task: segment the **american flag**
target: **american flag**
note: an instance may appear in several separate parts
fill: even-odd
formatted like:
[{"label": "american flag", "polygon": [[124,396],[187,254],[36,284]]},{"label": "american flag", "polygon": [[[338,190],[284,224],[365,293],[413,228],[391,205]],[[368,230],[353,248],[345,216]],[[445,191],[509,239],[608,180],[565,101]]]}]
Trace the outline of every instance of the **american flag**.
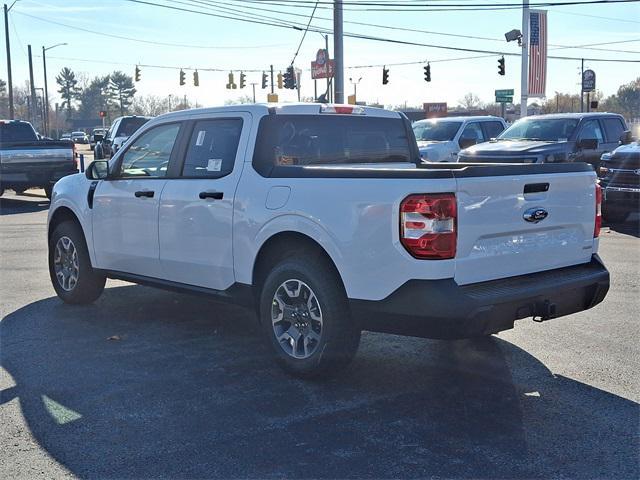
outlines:
[{"label": "american flag", "polygon": [[530,17],[529,63],[528,92],[529,97],[545,97],[546,85],[547,45],[547,12],[542,10],[530,10]]}]

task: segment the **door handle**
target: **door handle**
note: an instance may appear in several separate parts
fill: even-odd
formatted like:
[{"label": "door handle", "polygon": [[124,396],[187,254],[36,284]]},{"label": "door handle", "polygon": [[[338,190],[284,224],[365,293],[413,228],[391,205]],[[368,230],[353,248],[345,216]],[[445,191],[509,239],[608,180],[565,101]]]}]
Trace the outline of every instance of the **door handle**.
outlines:
[{"label": "door handle", "polygon": [[199,198],[201,199],[205,199],[210,198],[215,200],[219,200],[223,199],[223,192],[211,191],[204,191],[199,193]]},{"label": "door handle", "polygon": [[134,193],[135,197],[139,198],[143,197],[152,198],[154,197],[154,191],[146,190],[142,190],[144,191],[137,191]]}]

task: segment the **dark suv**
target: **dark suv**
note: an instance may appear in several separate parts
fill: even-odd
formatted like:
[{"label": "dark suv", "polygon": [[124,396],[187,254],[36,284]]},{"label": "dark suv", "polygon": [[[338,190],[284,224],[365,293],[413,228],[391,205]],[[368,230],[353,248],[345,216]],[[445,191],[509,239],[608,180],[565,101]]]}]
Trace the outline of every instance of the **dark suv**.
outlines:
[{"label": "dark suv", "polygon": [[94,134],[94,138],[96,142],[94,149],[95,159],[101,159],[110,158],[126,141],[129,137],[143,125],[153,117],[142,116],[126,116],[116,118],[107,133],[103,138],[98,134]]},{"label": "dark suv", "polygon": [[535,116],[527,117],[516,122],[504,131],[494,140],[476,145],[459,152],[459,162],[522,163],[565,162],[586,162],[597,168],[602,154],[613,150],[623,143],[629,143],[631,139],[624,119],[621,115],[609,113],[568,113]]},{"label": "dark suv", "polygon": [[615,223],[625,221],[632,212],[640,212],[640,143],[636,142],[621,146],[612,152],[604,154],[598,172],[603,193],[602,213],[605,220]]}]

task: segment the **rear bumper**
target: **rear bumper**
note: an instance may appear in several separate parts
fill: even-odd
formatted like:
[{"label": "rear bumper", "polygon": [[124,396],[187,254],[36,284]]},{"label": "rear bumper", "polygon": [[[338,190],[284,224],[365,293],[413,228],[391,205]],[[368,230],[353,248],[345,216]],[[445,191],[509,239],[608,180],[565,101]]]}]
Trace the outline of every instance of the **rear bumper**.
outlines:
[{"label": "rear bumper", "polygon": [[590,263],[526,275],[462,286],[457,285],[453,279],[439,280],[413,280],[406,283],[388,297],[380,301],[350,300],[351,311],[364,330],[431,338],[465,338],[490,334],[513,328],[515,320],[535,316],[544,319],[556,318],[588,309],[601,302],[609,290],[609,273],[598,256],[594,255]]}]

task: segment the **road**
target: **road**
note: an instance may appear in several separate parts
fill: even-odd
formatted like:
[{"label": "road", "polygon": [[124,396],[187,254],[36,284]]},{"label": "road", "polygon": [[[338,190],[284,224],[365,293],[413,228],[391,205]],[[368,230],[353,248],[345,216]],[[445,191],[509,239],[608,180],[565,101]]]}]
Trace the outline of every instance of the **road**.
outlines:
[{"label": "road", "polygon": [[112,281],[96,305],[77,307],[63,305],[53,294],[46,267],[46,217],[48,204],[41,191],[18,197],[9,192],[0,201],[1,214],[0,434],[0,478],[472,478],[639,478],[640,352],[639,342],[640,242],[637,216],[631,224],[603,229],[600,251],[612,274],[612,288],[606,300],[591,311],[540,324],[524,319],[512,330],[484,340],[438,341],[365,333],[356,360],[344,375],[326,382],[305,382],[288,377],[272,364],[250,311],[194,297]]}]

